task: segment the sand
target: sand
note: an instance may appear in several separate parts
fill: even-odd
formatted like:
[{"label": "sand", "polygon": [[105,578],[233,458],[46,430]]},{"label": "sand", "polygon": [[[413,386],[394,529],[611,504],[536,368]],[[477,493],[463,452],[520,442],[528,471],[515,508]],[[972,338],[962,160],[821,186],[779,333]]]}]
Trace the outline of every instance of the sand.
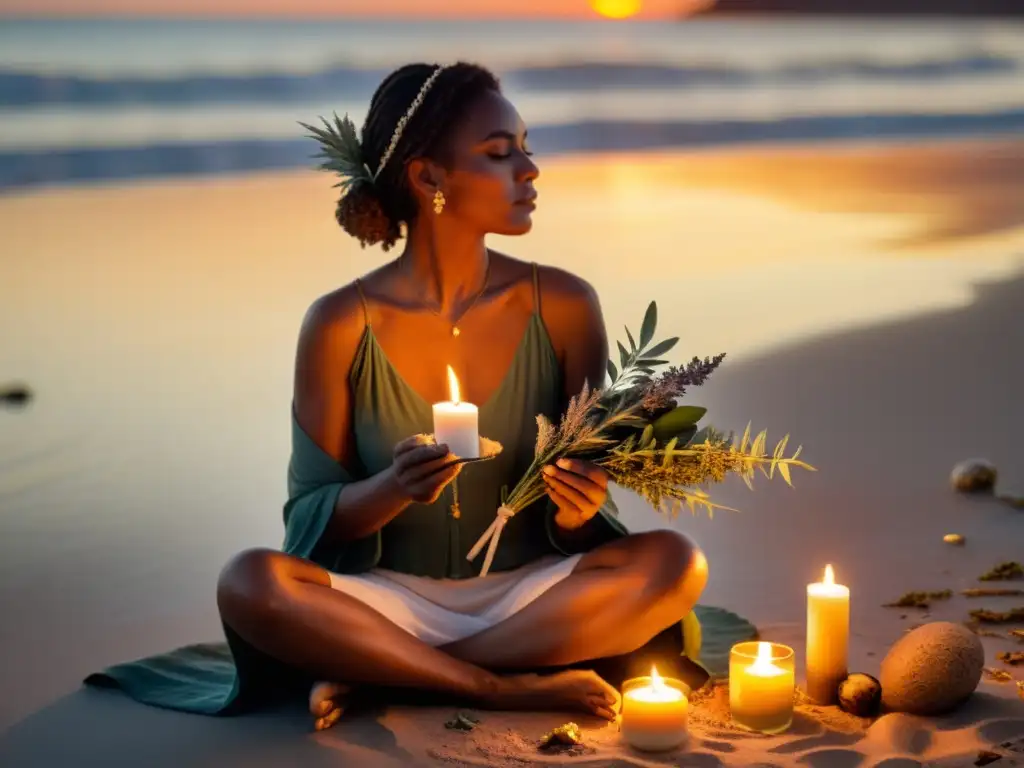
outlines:
[{"label": "sand", "polygon": [[[757,623],[765,638],[791,644],[803,658],[804,588],[829,562],[852,591],[851,669],[876,675],[886,649],[910,627],[928,620],[964,620],[971,608],[1007,609],[1022,602],[1014,597],[968,598],[958,594],[999,561],[1024,558],[1024,512],[989,498],[953,494],[947,476],[956,461],[982,455],[998,464],[1000,491],[1023,490],[1024,372],[1024,213],[1007,201],[1024,199],[1024,144],[1003,141],[613,156],[546,163],[542,199],[552,201],[533,238],[514,244],[517,254],[563,264],[594,277],[612,330],[636,321],[646,299],[660,298],[663,330],[684,329],[683,354],[731,354],[697,398],[723,427],[767,427],[770,438],[789,431],[819,472],[795,474],[795,489],[760,479],[753,495],[736,481],[711,489],[715,499],[742,512],[666,521],[620,491],[624,520],[634,531],[672,524],[692,534],[707,551],[712,576],[702,602],[732,609]],[[0,764],[7,766],[520,766],[558,764],[594,766],[970,766],[984,749],[1001,756],[994,766],[1024,765],[1024,704],[1014,683],[984,680],[973,697],[955,713],[931,719],[890,713],[872,722],[802,705],[789,733],[769,738],[742,734],[728,725],[721,690],[694,704],[689,746],[679,753],[655,757],[624,748],[616,727],[562,713],[478,713],[482,723],[470,734],[444,728],[454,709],[397,707],[352,714],[329,732],[315,735],[301,710],[216,720],[149,709],[109,692],[78,689],[80,677],[100,665],[217,635],[210,585],[225,556],[245,545],[276,540],[284,424],[245,426],[287,400],[291,347],[304,300],[376,259],[344,245],[329,223],[330,192],[314,174],[276,175],[47,192],[0,200],[0,228],[23,258],[0,305],[0,319],[36,318],[6,349],[28,378],[48,384],[69,368],[33,351],[71,336],[70,361],[122,358],[123,392],[102,372],[80,375],[54,407],[63,418],[85,403],[107,414],[109,385],[145,434],[145,397],[164,396],[169,417],[183,420],[205,395],[197,425],[178,428],[177,439],[194,439],[234,418],[240,424],[230,437],[206,436],[206,449],[229,455],[242,440],[249,452],[205,475],[156,434],[145,439],[164,460],[165,484],[137,488],[132,503],[159,491],[189,510],[179,522],[161,521],[161,546],[129,559],[108,540],[94,559],[72,557],[81,516],[58,516],[63,492],[110,525],[83,473],[102,465],[102,455],[75,465],[78,476],[46,463],[0,474],[12,520],[29,520],[44,488],[50,495],[47,538],[32,539],[26,521],[14,530],[40,561],[5,561],[3,596],[19,620],[0,629],[6,655]],[[252,384],[251,399],[236,404],[205,358],[235,338],[246,353],[259,340],[263,356],[235,364]],[[241,531],[195,547],[181,569],[191,515],[210,514],[213,506]],[[584,728],[585,746],[571,754],[542,754],[535,747],[543,732],[572,718]],[[61,436],[40,402],[11,424],[24,449],[47,453],[34,435]],[[158,346],[165,361],[145,368],[124,356],[134,336],[116,321],[128,312]],[[45,323],[34,282],[43,268],[60,270],[47,291],[66,308],[61,333]],[[948,589],[958,593],[926,610],[882,607],[907,591]],[[1024,669],[997,662],[996,653],[1022,647],[1005,634],[982,637],[988,663],[1024,681]],[[153,322],[191,290],[201,298],[194,313],[172,329]],[[145,547],[154,522],[117,519],[125,539]],[[113,275],[103,283],[67,254],[77,247]],[[134,280],[161,282],[159,297],[117,288]],[[612,199],[604,230],[588,234],[597,204]],[[594,255],[649,253],[643,267]],[[232,277],[238,291],[214,288],[208,277]],[[941,541],[951,531],[966,536],[962,548]],[[160,384],[176,364],[181,371],[174,388]],[[281,286],[289,268],[298,274],[285,295]],[[179,489],[186,472],[202,490]],[[239,485],[243,498],[215,490]],[[42,591],[48,577],[63,587]],[[289,265],[270,260],[286,251]]]}]

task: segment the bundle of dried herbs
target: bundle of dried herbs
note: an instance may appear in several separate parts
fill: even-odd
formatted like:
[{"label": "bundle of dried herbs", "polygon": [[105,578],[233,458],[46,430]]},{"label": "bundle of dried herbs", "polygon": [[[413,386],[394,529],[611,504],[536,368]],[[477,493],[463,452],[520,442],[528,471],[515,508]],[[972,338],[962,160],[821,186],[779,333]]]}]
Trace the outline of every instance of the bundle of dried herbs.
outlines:
[{"label": "bundle of dried herbs", "polygon": [[637,338],[626,328],[627,343],[618,342],[619,363],[608,360],[609,385],[592,389],[587,382],[555,425],[543,415],[537,415],[538,431],[533,462],[513,490],[502,489],[502,505],[495,520],[469,553],[468,559],[473,560],[489,546],[480,574],[487,574],[505,521],[547,495],[541,469],[563,458],[584,459],[603,467],[613,483],[637,493],[655,509],[674,516],[685,506],[693,513],[700,507],[710,514],[716,509],[731,509],[714,503],[701,486],[722,481],[730,472],[739,475],[750,488],[758,469],[769,479],[777,473],[791,486],[791,468],[815,469],[799,459],[800,448],[786,457],[788,435],[778,442],[769,454],[765,431],[752,436],[749,425],[739,441],[709,426],[698,430],[697,422],[707,413],[705,408],[678,402],[690,388],[701,386],[726,358],[724,354],[702,359],[694,357],[688,364],[655,370],[668,364],[662,357],[677,345],[678,337],[653,343],[657,320],[656,303],[649,304]]}]

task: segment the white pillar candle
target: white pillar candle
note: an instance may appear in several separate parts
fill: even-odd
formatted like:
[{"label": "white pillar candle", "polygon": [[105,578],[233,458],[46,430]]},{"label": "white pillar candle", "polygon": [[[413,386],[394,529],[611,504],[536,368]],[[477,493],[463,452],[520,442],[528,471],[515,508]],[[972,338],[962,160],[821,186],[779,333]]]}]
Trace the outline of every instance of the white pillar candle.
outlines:
[{"label": "white pillar candle", "polygon": [[470,403],[461,402],[458,381],[451,366],[447,367],[451,400],[433,404],[433,423],[435,440],[438,445],[446,443],[450,452],[460,458],[478,458],[480,447],[478,427],[478,407]]},{"label": "white pillar candle", "polygon": [[806,677],[808,695],[819,704],[834,704],[838,698],[838,686],[847,675],[849,627],[849,587],[835,583],[832,565],[826,565],[823,582],[808,584],[807,591]]}]

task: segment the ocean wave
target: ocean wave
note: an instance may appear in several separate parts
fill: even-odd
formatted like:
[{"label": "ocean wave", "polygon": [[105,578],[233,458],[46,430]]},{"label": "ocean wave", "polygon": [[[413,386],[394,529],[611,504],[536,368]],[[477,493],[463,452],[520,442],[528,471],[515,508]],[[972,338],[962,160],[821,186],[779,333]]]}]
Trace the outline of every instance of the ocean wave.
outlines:
[{"label": "ocean wave", "polygon": [[[618,63],[583,61],[501,70],[503,82],[517,89],[541,92],[571,90],[587,94],[608,89],[674,89],[681,92],[708,87],[761,88],[774,85],[804,86],[837,81],[939,84],[957,78],[1012,74],[1024,71],[1024,61],[1014,56],[980,50],[943,58],[897,61],[857,58],[779,63],[773,66],[753,66],[739,62],[676,65],[672,64]],[[339,65],[302,73],[269,71],[233,74],[214,73],[167,76],[127,76],[103,77],[5,68],[0,70],[0,106],[7,109],[52,105],[107,106],[142,105],[188,105],[238,103],[295,103],[333,99],[368,99],[387,70]]]},{"label": "ocean wave", "polygon": [[[978,79],[965,77],[944,83],[941,88],[922,89],[917,82],[885,81],[868,85],[854,81],[831,82],[824,85],[772,85],[738,93],[730,88],[694,88],[683,94],[673,89],[608,89],[597,93],[577,90],[549,91],[510,89],[510,96],[533,132],[540,126],[570,125],[588,121],[620,121],[659,123],[687,122],[770,121],[805,116],[853,117],[862,114],[901,114],[911,108],[915,114],[956,114],[993,112],[1024,107],[1019,78],[1011,74]],[[0,150],[32,151],[42,149],[133,146],[169,143],[299,138],[304,132],[298,122],[317,123],[319,116],[348,113],[357,124],[363,123],[366,101],[339,99],[321,103],[273,104],[219,104],[182,107],[165,105],[73,106],[43,106],[0,111]]]},{"label": "ocean wave", "polygon": [[[1024,108],[979,114],[903,114],[793,117],[774,121],[662,122],[590,121],[558,126],[541,126],[531,132],[535,149],[546,154],[773,142],[886,139],[1009,134],[1024,132]],[[277,169],[313,168],[312,149],[309,139],[271,139],[168,143],[128,147],[86,147],[30,152],[0,152],[0,190],[7,191],[58,184],[120,181],[133,179],[249,172]]]}]

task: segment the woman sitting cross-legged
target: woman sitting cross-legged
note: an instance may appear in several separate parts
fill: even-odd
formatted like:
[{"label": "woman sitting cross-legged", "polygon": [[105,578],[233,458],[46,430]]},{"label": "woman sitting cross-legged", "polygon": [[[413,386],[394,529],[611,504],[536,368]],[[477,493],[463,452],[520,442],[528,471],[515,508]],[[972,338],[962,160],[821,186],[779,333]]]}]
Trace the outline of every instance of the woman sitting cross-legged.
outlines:
[{"label": "woman sitting cross-legged", "polygon": [[[606,476],[596,465],[574,460],[545,468],[548,498],[512,517],[505,528],[490,573],[483,577],[466,555],[494,519],[503,486],[513,487],[532,461],[538,413],[557,421],[571,395],[604,379],[608,349],[599,301],[587,282],[562,270],[526,263],[486,248],[487,234],[520,235],[530,231],[538,174],[522,120],[490,71],[461,62],[452,66],[407,65],[388,75],[373,96],[361,137],[341,161],[363,166],[344,188],[335,213],[340,226],[363,244],[392,248],[405,233],[399,257],[315,301],[305,317],[298,342],[293,405],[293,444],[284,551],[254,550],[238,554],[223,570],[216,596],[237,669],[231,702],[302,685],[320,728],[336,721],[352,688],[405,689],[452,697],[486,708],[579,710],[612,719],[619,705],[615,686],[632,661],[635,673],[659,637],[658,662],[681,657],[681,624],[706,586],[707,564],[700,550],[682,534],[663,530],[629,536],[610,512]],[[464,400],[479,404],[479,433],[504,445],[491,461],[456,465],[446,446],[427,443],[416,435],[432,432],[432,403],[448,400],[447,365],[458,374]]]}]

